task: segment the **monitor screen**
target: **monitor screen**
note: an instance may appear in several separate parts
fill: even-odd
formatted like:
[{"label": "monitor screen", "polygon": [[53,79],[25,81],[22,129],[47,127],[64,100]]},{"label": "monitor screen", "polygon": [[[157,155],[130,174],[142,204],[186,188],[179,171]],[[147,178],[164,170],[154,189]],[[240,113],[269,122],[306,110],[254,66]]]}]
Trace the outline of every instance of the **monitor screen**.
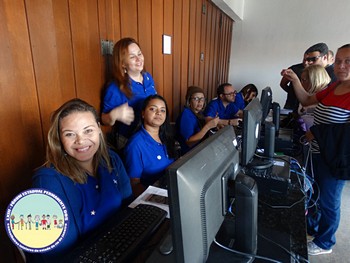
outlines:
[{"label": "monitor screen", "polygon": [[246,166],[251,160],[254,156],[259,141],[260,135],[261,124],[262,116],[262,108],[258,98],[255,98],[244,108],[243,113],[243,129],[242,133],[241,156],[241,165]]},{"label": "monitor screen", "polygon": [[176,262],[205,262],[209,254],[209,249],[223,221],[229,205],[227,183],[228,179],[234,180],[239,170],[239,154],[237,148],[237,140],[232,126],[227,126],[204,141],[180,158],[167,168],[169,205],[174,252],[176,257]]},{"label": "monitor screen", "polygon": [[272,91],[270,87],[267,87],[262,90],[260,101],[262,108],[262,123],[264,123],[266,118],[267,117],[272,106]]}]

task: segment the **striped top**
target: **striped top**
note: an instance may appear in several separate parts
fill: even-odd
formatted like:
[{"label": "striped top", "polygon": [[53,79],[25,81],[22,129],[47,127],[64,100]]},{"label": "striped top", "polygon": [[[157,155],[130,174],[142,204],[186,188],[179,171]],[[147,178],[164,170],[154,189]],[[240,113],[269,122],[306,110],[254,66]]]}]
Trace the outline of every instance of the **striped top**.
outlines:
[{"label": "striped top", "polygon": [[[339,82],[332,83],[328,88],[323,90],[316,94],[316,97],[319,102],[315,109],[313,113],[314,117],[314,125],[323,124],[350,123],[350,92],[342,95],[338,95],[334,94],[334,89],[341,83]],[[313,153],[319,153],[319,147],[316,140],[311,141],[311,147]]]}]

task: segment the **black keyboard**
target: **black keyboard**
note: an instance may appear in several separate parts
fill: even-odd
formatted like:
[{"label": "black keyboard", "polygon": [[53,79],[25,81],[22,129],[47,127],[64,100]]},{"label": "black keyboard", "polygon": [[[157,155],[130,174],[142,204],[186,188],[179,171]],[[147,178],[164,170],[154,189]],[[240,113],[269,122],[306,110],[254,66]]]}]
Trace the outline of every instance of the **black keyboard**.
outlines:
[{"label": "black keyboard", "polygon": [[167,214],[167,212],[155,206],[143,204],[140,204],[133,209],[131,209],[130,214],[113,226],[105,233],[99,236],[92,244],[90,242],[89,246],[80,248],[81,253],[76,256],[74,262],[118,262],[127,262],[133,257],[140,246],[146,242],[164,220]]}]

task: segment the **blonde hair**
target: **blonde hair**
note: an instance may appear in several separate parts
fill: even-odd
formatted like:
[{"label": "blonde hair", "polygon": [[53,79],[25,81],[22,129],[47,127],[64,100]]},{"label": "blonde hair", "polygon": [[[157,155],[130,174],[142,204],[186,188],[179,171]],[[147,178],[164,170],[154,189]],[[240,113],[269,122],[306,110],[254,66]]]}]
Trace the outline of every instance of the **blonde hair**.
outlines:
[{"label": "blonde hair", "polygon": [[[48,133],[48,143],[46,151],[46,160],[45,166],[50,167],[54,166],[55,169],[75,182],[81,184],[86,183],[87,179],[86,170],[80,166],[76,159],[75,159],[66,153],[61,142],[60,133],[60,121],[65,117],[77,112],[91,112],[95,118],[96,122],[99,123],[97,113],[94,107],[82,100],[78,99],[73,99],[68,101],[55,111],[53,113],[51,117],[51,126]],[[93,162],[94,170],[96,171],[99,164],[104,164],[111,173],[112,170],[107,145],[102,133],[99,134],[100,142],[99,147],[93,158]]]},{"label": "blonde hair", "polygon": [[326,87],[330,83],[331,79],[328,74],[326,70],[323,66],[319,65],[310,65],[303,70],[303,73],[307,73],[306,74],[309,80],[310,85],[310,89],[308,91],[309,94],[314,94],[320,91]]}]

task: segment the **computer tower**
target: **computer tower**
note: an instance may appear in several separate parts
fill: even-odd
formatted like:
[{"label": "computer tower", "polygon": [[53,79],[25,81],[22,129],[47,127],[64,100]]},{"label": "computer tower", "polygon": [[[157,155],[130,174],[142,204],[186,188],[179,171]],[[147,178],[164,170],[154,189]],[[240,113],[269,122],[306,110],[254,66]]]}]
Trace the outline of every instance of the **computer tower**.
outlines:
[{"label": "computer tower", "polygon": [[258,188],[256,183],[254,179],[240,172],[236,177],[235,182],[235,192],[236,218],[235,227],[236,231],[235,236],[235,249],[236,249],[245,253],[256,254],[257,250],[257,242],[258,220]]}]

